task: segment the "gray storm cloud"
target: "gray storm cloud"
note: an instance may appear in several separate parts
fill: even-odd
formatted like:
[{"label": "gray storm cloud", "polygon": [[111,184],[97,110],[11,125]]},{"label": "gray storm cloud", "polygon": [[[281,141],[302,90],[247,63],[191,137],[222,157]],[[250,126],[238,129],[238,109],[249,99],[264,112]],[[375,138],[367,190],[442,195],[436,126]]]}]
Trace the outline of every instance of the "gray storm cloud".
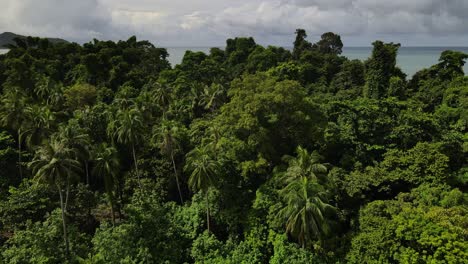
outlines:
[{"label": "gray storm cloud", "polygon": [[454,43],[466,41],[468,30],[468,0],[395,0],[391,1],[363,0],[241,0],[237,1],[179,0],[166,1],[158,0],[136,0],[132,1],[116,0],[0,0],[0,31],[11,31],[23,34],[62,37],[76,41],[87,41],[93,38],[120,39],[135,34],[140,37],[168,45],[174,44],[201,45],[212,45],[220,43],[227,37],[242,35],[251,35],[266,43],[272,40],[289,43],[295,28],[305,28],[312,36],[327,31],[335,31],[354,43],[366,42],[381,36],[399,38],[416,38],[426,41],[431,38],[452,39]]}]

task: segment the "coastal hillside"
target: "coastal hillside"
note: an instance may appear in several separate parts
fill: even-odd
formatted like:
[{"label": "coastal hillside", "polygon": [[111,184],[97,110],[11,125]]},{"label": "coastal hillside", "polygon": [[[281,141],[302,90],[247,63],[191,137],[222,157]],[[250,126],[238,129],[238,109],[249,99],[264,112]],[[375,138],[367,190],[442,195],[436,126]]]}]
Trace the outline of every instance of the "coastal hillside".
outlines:
[{"label": "coastal hillside", "polygon": [[168,50],[131,35],[127,40],[111,41],[94,39],[81,45],[77,43],[54,44],[38,37],[20,41],[0,58],[0,264],[26,263],[71,264],[80,263],[257,264],[468,263],[468,79],[463,68],[468,58],[468,54],[455,50],[442,50],[437,63],[408,76],[397,65],[400,43],[373,41],[370,57],[364,61],[343,56],[344,44],[339,34],[327,31],[310,42],[305,29],[297,29],[291,50],[276,46],[262,46],[252,37],[228,38],[223,48],[213,48],[206,52],[186,51],[179,65],[171,67]]},{"label": "coastal hillside", "polygon": [[[25,39],[28,37],[26,36],[25,36],[17,34],[10,32],[5,32],[0,34],[0,48],[7,48],[9,44],[10,45],[11,45],[15,44],[14,39],[17,38]],[[56,43],[58,43],[69,42],[65,40],[58,38],[46,38],[50,41],[48,42]]]}]

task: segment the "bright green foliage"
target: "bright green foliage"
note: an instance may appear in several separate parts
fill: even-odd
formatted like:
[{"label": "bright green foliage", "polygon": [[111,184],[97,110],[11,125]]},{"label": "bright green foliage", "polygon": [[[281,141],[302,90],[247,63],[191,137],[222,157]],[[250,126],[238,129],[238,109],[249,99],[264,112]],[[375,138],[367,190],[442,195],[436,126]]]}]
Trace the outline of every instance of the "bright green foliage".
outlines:
[{"label": "bright green foliage", "polygon": [[413,148],[407,151],[395,150],[388,151],[384,156],[384,160],[374,167],[368,167],[361,171],[355,171],[350,173],[345,180],[346,189],[351,196],[367,194],[393,195],[403,190],[408,190],[408,188],[424,183],[443,183],[447,181],[449,174],[449,158],[440,151],[437,145],[426,143],[419,143]]},{"label": "bright green foliage", "polygon": [[271,75],[278,78],[280,80],[296,80],[301,82],[301,83],[305,82],[305,72],[306,68],[294,62],[290,61],[288,62],[281,63],[276,67],[272,68],[267,72]]},{"label": "bright green foliage", "polygon": [[97,95],[97,91],[95,87],[91,85],[87,84],[77,84],[69,88],[64,91],[65,100],[65,104],[72,110],[84,108],[86,106],[91,106],[95,103]]},{"label": "bright green foliage", "polygon": [[79,232],[77,227],[73,226],[69,226],[69,235],[71,243],[70,253],[71,257],[70,262],[63,262],[67,255],[65,248],[63,245],[60,211],[55,209],[47,218],[44,222],[28,222],[25,230],[17,230],[12,238],[9,239],[4,250],[2,251],[3,263],[48,263],[52,264],[67,263],[77,263],[78,260],[86,257],[86,253],[90,245],[89,240],[90,238],[85,234]]},{"label": "bright green foliage", "polygon": [[[243,141],[247,150],[259,152],[267,158],[278,157],[278,153],[292,153],[295,145],[311,145],[321,132],[318,126],[322,120],[321,114],[315,105],[305,98],[305,90],[295,81],[278,81],[263,74],[245,76],[242,80],[234,81],[229,93],[232,100],[221,109],[222,113],[218,118],[223,130]],[[269,142],[277,142],[273,145]]]},{"label": "bright green foliage", "polygon": [[393,96],[402,99],[405,97],[406,89],[406,85],[405,81],[401,79],[402,78],[396,76],[392,76],[390,79],[389,84],[388,94],[386,94],[390,97]]},{"label": "bright green foliage", "polygon": [[170,221],[171,213],[170,209],[162,205],[159,197],[148,190],[139,192],[134,195],[131,202],[126,209],[129,218],[123,223],[115,227],[104,225],[99,229],[93,239],[94,251],[92,258],[92,263],[146,263],[150,262],[171,263],[182,263],[186,260],[184,238],[180,237],[181,232],[174,222]]},{"label": "bright green foliage", "polygon": [[[447,191],[438,189],[436,193],[440,198],[427,202],[427,194],[435,189],[424,186],[415,190],[410,194],[400,194],[398,201],[374,201],[361,210],[359,220],[359,232],[352,242],[352,247],[347,256],[349,263],[449,263],[463,263],[467,256],[468,244],[465,240],[467,219],[466,197],[459,190]],[[455,196],[461,197],[454,200]],[[448,203],[445,201],[455,201]]]},{"label": "bright green foliage", "polygon": [[196,263],[221,263],[224,261],[222,257],[225,253],[223,247],[223,243],[217,239],[207,231],[200,236],[193,242],[191,255],[195,262]]},{"label": "bright green foliage", "polygon": [[311,263],[328,263],[323,259],[322,259],[313,253],[302,248],[302,249],[296,245],[288,242],[285,236],[278,235],[272,234],[274,238],[273,243],[272,241],[274,254],[270,260],[269,264],[294,263],[302,264]]},{"label": "bright green foliage", "polygon": [[33,222],[42,221],[47,213],[52,211],[57,205],[55,199],[53,199],[55,195],[51,188],[44,184],[37,184],[30,180],[24,180],[18,188],[11,186],[9,189],[5,199],[0,202],[0,213],[1,225],[4,230],[13,231],[14,229],[23,227],[26,223],[26,221],[31,221]]}]

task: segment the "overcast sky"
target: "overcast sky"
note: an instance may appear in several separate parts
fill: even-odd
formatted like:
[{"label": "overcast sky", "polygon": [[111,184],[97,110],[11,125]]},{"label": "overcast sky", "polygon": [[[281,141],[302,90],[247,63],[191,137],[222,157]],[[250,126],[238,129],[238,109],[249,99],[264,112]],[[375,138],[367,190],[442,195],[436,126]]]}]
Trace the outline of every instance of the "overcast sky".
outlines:
[{"label": "overcast sky", "polygon": [[468,46],[468,0],[237,0],[233,1],[223,0],[0,0],[0,32],[7,31],[23,34],[39,36],[58,37],[83,43],[93,38],[119,40],[135,35],[140,39],[147,39],[159,46],[171,47],[224,46],[225,38],[239,36],[253,36],[258,43],[290,46],[294,38],[295,28],[306,28],[310,41],[316,41],[323,32],[332,31],[341,35],[346,46],[368,46],[375,39],[397,42],[407,46]]}]

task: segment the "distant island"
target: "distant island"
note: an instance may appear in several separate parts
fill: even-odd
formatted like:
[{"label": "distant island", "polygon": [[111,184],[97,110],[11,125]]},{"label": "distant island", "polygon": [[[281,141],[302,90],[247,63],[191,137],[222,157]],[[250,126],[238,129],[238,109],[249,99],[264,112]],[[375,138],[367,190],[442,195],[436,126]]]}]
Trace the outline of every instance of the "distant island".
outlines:
[{"label": "distant island", "polygon": [[[17,38],[25,39],[28,37],[26,36],[25,36],[17,34],[10,32],[5,32],[0,34],[0,48],[8,48],[8,45],[15,44],[14,39]],[[66,40],[58,38],[47,38],[50,42],[55,43],[64,43],[62,42],[69,43]]]}]

